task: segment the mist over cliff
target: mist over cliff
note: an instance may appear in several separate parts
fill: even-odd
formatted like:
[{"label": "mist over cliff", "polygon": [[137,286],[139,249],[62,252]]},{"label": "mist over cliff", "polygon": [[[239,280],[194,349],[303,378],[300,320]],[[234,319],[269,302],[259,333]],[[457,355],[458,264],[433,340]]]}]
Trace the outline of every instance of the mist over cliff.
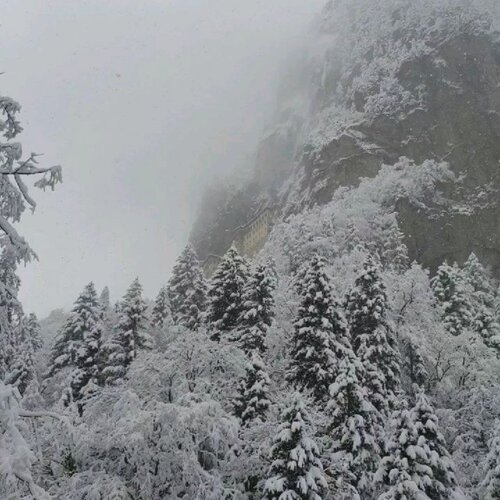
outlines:
[{"label": "mist over cliff", "polygon": [[231,239],[227,234],[256,215],[264,200],[273,199],[280,207],[282,217],[317,204],[328,204],[340,186],[356,186],[362,177],[375,177],[383,165],[394,165],[404,156],[417,168],[428,160],[446,164],[454,176],[439,185],[443,199],[415,206],[407,196],[396,199],[399,224],[404,233],[411,257],[434,269],[446,259],[464,261],[473,250],[498,272],[500,268],[499,212],[498,203],[500,146],[497,138],[500,130],[500,94],[497,81],[500,70],[500,49],[497,30],[499,15],[495,2],[450,0],[445,2],[365,1],[329,1],[312,26],[307,46],[296,58],[281,86],[275,124],[262,139],[255,157],[254,174],[249,181],[240,184],[236,193],[219,188],[218,196],[207,196],[213,206],[203,205],[203,216],[191,235],[202,255],[224,253]]}]

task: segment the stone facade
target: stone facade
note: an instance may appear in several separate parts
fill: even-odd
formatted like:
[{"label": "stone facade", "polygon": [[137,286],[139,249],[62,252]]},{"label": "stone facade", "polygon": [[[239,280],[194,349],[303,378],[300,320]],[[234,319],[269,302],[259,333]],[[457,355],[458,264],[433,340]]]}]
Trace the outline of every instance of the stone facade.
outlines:
[{"label": "stone facade", "polygon": [[[254,257],[257,253],[263,247],[272,228],[276,214],[276,209],[271,206],[266,206],[246,224],[234,230],[232,242],[230,246],[234,246],[241,255],[250,258]],[[209,278],[213,275],[222,258],[220,255],[209,254],[203,262],[202,266],[205,276]]]},{"label": "stone facade", "polygon": [[271,230],[275,216],[275,211],[273,207],[265,207],[251,220],[246,224],[235,231],[235,236],[233,240],[233,244],[240,254],[251,258],[263,247]]}]

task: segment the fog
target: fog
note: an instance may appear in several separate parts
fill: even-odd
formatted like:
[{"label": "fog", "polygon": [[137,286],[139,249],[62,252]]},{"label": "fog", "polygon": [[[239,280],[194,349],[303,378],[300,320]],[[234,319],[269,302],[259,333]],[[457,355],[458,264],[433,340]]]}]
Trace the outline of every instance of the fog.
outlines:
[{"label": "fog", "polygon": [[265,125],[271,120],[280,73],[289,57],[300,47],[312,19],[322,6],[324,0],[3,0],[3,21],[0,29],[2,93],[18,100],[22,106],[21,120],[25,130],[20,138],[26,154],[32,151],[43,153],[42,164],[62,164],[64,183],[54,192],[34,192],[39,207],[33,215],[27,212],[18,228],[40,257],[21,271],[22,284],[21,297],[26,310],[43,316],[56,307],[68,308],[86,283],[93,280],[98,288],[109,285],[113,301],[119,298],[134,277],[139,276],[149,297],[153,297],[168,278],[169,271],[188,236],[202,186],[209,180],[248,162]]}]

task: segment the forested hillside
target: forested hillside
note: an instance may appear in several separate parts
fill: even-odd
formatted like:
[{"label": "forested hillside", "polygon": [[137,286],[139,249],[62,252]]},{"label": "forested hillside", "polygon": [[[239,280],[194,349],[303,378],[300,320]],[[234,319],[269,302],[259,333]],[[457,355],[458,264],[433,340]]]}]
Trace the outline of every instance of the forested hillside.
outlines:
[{"label": "forested hillside", "polygon": [[251,218],[262,198],[276,199],[284,216],[314,205],[328,203],[339,187],[356,186],[363,177],[374,177],[384,165],[396,165],[403,156],[417,167],[428,161],[446,162],[454,176],[444,180],[442,187],[448,198],[447,203],[427,203],[425,207],[414,205],[410,197],[401,195],[397,205],[398,220],[411,256],[434,271],[446,259],[464,262],[473,251],[498,274],[500,259],[498,192],[500,185],[498,168],[500,121],[500,97],[498,89],[500,70],[500,49],[498,35],[500,16],[498,2],[486,0],[407,1],[381,0],[329,1],[312,27],[306,49],[287,75],[278,97],[276,121],[261,142],[255,161],[255,171],[246,185],[237,190],[232,187],[215,204],[203,203],[199,224],[195,225],[192,238],[203,259],[207,253],[223,254],[227,249],[227,234]]},{"label": "forested hillside", "polygon": [[[62,180],[60,167],[40,168],[36,156],[25,158],[15,139],[20,130],[17,102],[1,97],[0,208],[0,499],[142,500],[183,499],[350,500],[492,500],[500,498],[500,289],[498,279],[498,116],[485,88],[493,92],[499,77],[466,69],[457,78],[472,85],[458,88],[451,78],[461,42],[477,49],[471,63],[483,70],[498,51],[495,4],[481,1],[342,0],[328,3],[319,20],[322,44],[308,60],[310,107],[298,133],[304,149],[278,176],[258,174],[262,186],[241,202],[252,204],[272,185],[281,208],[265,246],[252,260],[228,247],[211,279],[205,276],[195,245],[187,244],[154,301],[148,301],[138,277],[115,304],[107,288],[97,291],[91,277],[68,313],[56,312],[41,323],[18,302],[18,266],[35,255],[12,225],[35,203],[22,178],[37,175],[39,188],[53,188]],[[452,140],[456,133],[468,139],[461,154]],[[221,215],[210,229],[217,232],[228,221]],[[449,240],[439,232],[440,224],[453,227]],[[436,81],[419,81],[432,74],[448,87],[436,88]],[[455,217],[467,218],[463,226],[452,225]],[[454,91],[456,100],[451,108],[447,100]],[[480,224],[473,238],[465,233]],[[443,250],[430,251],[426,240]]]}]

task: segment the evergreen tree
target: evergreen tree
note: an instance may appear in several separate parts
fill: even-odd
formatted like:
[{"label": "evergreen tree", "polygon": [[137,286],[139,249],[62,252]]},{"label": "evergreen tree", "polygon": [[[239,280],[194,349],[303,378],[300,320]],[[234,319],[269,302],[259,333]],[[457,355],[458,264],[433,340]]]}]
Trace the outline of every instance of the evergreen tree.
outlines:
[{"label": "evergreen tree", "polygon": [[105,342],[101,347],[98,362],[99,367],[98,372],[98,385],[114,385],[125,377],[127,369],[125,362],[125,355],[124,350],[117,336],[115,336]]},{"label": "evergreen tree", "polygon": [[456,263],[450,267],[445,261],[438,269],[436,276],[432,279],[431,283],[434,294],[438,302],[442,308],[442,317],[445,327],[451,334],[456,336],[461,334],[464,329],[471,324],[472,318],[472,306],[467,297],[464,278]]},{"label": "evergreen tree", "polygon": [[234,406],[236,416],[239,417],[244,425],[256,419],[263,420],[270,404],[269,397],[269,390],[270,380],[265,368],[264,364],[258,353],[254,352],[251,360],[246,369],[246,376],[240,383],[236,400]]},{"label": "evergreen tree", "polygon": [[425,365],[424,360],[419,348],[417,346],[411,339],[406,339],[403,343],[403,352],[404,356],[403,361],[403,368],[409,383],[410,392],[413,392],[414,385],[418,388],[423,389],[428,378],[428,373]]},{"label": "evergreen tree", "polygon": [[18,316],[16,320],[16,325],[11,325],[12,343],[13,350],[10,365],[5,377],[6,383],[14,385],[17,387],[21,395],[23,395],[31,382],[36,378],[34,358],[35,352],[42,348],[42,343],[40,333],[40,326],[35,314],[31,313],[29,316]]},{"label": "evergreen tree", "polygon": [[486,474],[481,486],[482,494],[481,498],[484,500],[496,500],[500,499],[500,425],[498,420],[495,425],[495,431],[493,436],[489,443],[489,452],[485,464]]},{"label": "evergreen tree", "polygon": [[314,256],[309,265],[302,282],[302,300],[294,327],[294,331],[292,339],[291,358],[287,373],[287,380],[299,389],[311,390],[316,401],[321,401],[326,399],[328,395],[328,387],[337,377],[339,362],[350,348],[346,323],[341,311],[340,302],[335,298],[330,285],[330,279],[326,273],[324,260],[318,256]]},{"label": "evergreen tree", "polygon": [[71,312],[63,327],[58,333],[55,344],[52,349],[48,375],[51,376],[64,367],[77,365],[77,359],[81,357],[79,352],[86,352],[86,347],[84,344],[86,334],[93,331],[100,320],[100,304],[93,283],[89,283],[85,288],[75,302]]},{"label": "evergreen tree", "polygon": [[413,408],[399,411],[393,424],[393,434],[387,447],[387,453],[381,462],[375,478],[380,482],[384,482],[389,488],[378,498],[382,500],[390,500],[451,499],[459,491],[451,459],[446,449],[443,437],[438,430],[438,420],[432,408],[424,394],[420,393]]},{"label": "evergreen tree", "polygon": [[26,208],[35,209],[36,203],[30,194],[25,181],[29,179],[35,180],[34,186],[44,189],[48,187],[52,189],[62,180],[61,167],[41,168],[37,160],[38,155],[33,153],[28,157],[23,156],[22,144],[17,139],[23,128],[20,123],[18,114],[21,108],[17,102],[6,96],[0,96],[1,117],[0,136],[1,151],[0,158],[0,197],[1,201],[0,206],[0,377],[2,381],[15,360],[15,343],[14,334],[23,316],[21,304],[18,299],[18,295],[20,280],[16,273],[19,262],[28,263],[35,255],[28,243],[17,231],[14,226],[20,221]]},{"label": "evergreen tree", "polygon": [[274,317],[274,301],[273,294],[277,285],[276,275],[272,261],[266,265],[259,265],[255,270],[248,280],[244,288],[242,299],[243,303],[241,316],[240,320],[241,326],[238,334],[241,347],[247,353],[257,350],[262,354],[266,351],[265,340],[266,334],[268,329],[271,325]]},{"label": "evergreen tree", "polygon": [[8,238],[0,238],[0,247],[1,251],[0,258],[0,378],[4,378],[11,369],[16,360],[16,356],[18,340],[19,326],[23,316],[23,312],[22,307],[17,298],[20,285],[20,280],[16,273],[19,258],[16,252],[16,248],[11,244]]},{"label": "evergreen tree", "polygon": [[5,378],[5,383],[17,387],[21,396],[23,396],[30,383],[34,380],[35,376],[34,359],[33,345],[27,341],[20,343],[17,347],[17,353],[10,369]]},{"label": "evergreen tree", "polygon": [[484,304],[480,304],[474,312],[473,325],[474,330],[480,335],[483,341],[486,346],[493,349],[500,355],[500,324],[493,309]]},{"label": "evergreen tree", "polygon": [[2,293],[4,296],[4,300],[1,305],[5,308],[5,315],[10,323],[13,324],[15,317],[22,315],[22,309],[21,305],[17,300],[17,295],[21,284],[20,279],[16,273],[18,262],[18,258],[16,254],[16,250],[9,242],[7,238],[0,238],[0,246],[2,250],[0,257],[0,282],[2,286]]},{"label": "evergreen tree", "polygon": [[399,228],[396,220],[392,220],[383,231],[383,246],[381,258],[384,266],[399,272],[402,272],[408,269],[410,261],[409,262],[408,249],[404,242],[404,236]]},{"label": "evergreen tree", "polygon": [[49,369],[46,376],[48,377],[52,376],[60,370],[73,364],[75,359],[75,352],[81,339],[79,333],[66,322],[65,326],[57,332],[55,342],[51,350],[49,365]]},{"label": "evergreen tree", "polygon": [[489,275],[485,267],[481,263],[477,256],[472,252],[463,266],[463,277],[465,280],[472,288],[476,297],[479,297],[481,302],[491,307],[493,306],[495,293],[493,281]]},{"label": "evergreen tree", "polygon": [[351,221],[346,225],[345,232],[345,247],[348,253],[362,245],[361,241],[361,237],[358,229],[354,223]]},{"label": "evergreen tree", "polygon": [[168,291],[167,287],[162,287],[159,292],[157,297],[152,311],[152,317],[151,324],[155,327],[161,329],[165,325],[170,314],[169,308],[169,304]]},{"label": "evergreen tree", "polygon": [[43,344],[41,337],[41,329],[37,317],[34,313],[30,313],[27,317],[25,316],[23,317],[21,327],[21,337],[23,342],[25,341],[30,344],[34,352],[39,350],[42,348]]},{"label": "evergreen tree", "polygon": [[135,359],[138,349],[147,349],[151,347],[151,340],[146,331],[148,320],[146,314],[147,306],[142,296],[142,287],[137,277],[129,287],[122,300],[119,309],[119,318],[117,339],[122,348],[122,352],[117,355],[116,363],[121,363],[126,369],[131,362]]},{"label": "evergreen tree", "polygon": [[73,401],[77,403],[78,410],[81,416],[83,409],[83,401],[90,393],[91,388],[97,384],[98,370],[98,360],[101,344],[102,328],[101,305],[93,283],[89,283],[85,288],[77,300],[73,311],[77,314],[71,318],[71,325],[77,328],[78,338],[78,346],[75,350],[74,355],[74,362],[75,368],[72,373],[69,390],[64,400],[66,405]]},{"label": "evergreen tree", "polygon": [[172,318],[175,324],[183,326],[188,329],[195,330],[202,324],[204,313],[206,309],[207,293],[207,286],[200,265],[198,258],[192,246],[188,244],[177,260],[176,264],[173,269],[172,274],[168,286],[168,297]]},{"label": "evergreen tree", "polygon": [[301,398],[296,395],[290,407],[285,410],[282,415],[282,422],[277,432],[271,451],[272,462],[269,472],[269,479],[265,482],[264,491],[264,500],[321,500],[327,487],[319,452],[317,445],[311,437],[311,432],[310,420]]},{"label": "evergreen tree", "polygon": [[471,254],[463,266],[463,275],[465,282],[469,285],[471,293],[468,301],[471,306],[471,311],[472,319],[471,326],[481,337],[486,345],[500,353],[500,325],[497,319],[497,312],[495,311],[496,301],[496,290],[493,281],[484,267],[474,253]]},{"label": "evergreen tree", "polygon": [[82,346],[78,353],[76,361],[77,367],[74,373],[70,384],[72,400],[78,402],[78,408],[81,416],[83,409],[83,400],[93,394],[98,383],[99,375],[99,359],[101,344],[102,326],[98,321],[93,330],[85,332],[84,339]]},{"label": "evergreen tree", "polygon": [[231,247],[224,256],[211,281],[210,288],[208,293],[209,301],[207,316],[207,320],[210,327],[212,340],[220,340],[221,335],[226,335],[238,325],[243,311],[243,293],[248,277],[248,265],[244,257],[240,256],[235,248]]},{"label": "evergreen tree", "polygon": [[101,305],[104,312],[108,311],[110,308],[110,294],[108,286],[105,286],[102,291],[99,300]]},{"label": "evergreen tree", "polygon": [[354,351],[365,367],[365,379],[364,383],[367,388],[371,402],[382,415],[386,415],[400,388],[400,357],[386,320],[387,299],[385,288],[379,273],[379,266],[374,263],[373,257],[369,255],[363,265],[363,269],[356,280],[354,288],[347,297],[346,306]]},{"label": "evergreen tree", "polygon": [[332,438],[332,468],[338,476],[336,481],[344,488],[356,493],[363,498],[369,498],[373,491],[373,475],[376,469],[380,453],[376,438],[376,434],[374,422],[376,410],[369,401],[368,393],[362,383],[365,378],[363,366],[352,350],[346,354],[339,367],[339,373],[334,383],[330,387],[330,400],[327,406],[327,412],[330,417],[330,434]]}]

